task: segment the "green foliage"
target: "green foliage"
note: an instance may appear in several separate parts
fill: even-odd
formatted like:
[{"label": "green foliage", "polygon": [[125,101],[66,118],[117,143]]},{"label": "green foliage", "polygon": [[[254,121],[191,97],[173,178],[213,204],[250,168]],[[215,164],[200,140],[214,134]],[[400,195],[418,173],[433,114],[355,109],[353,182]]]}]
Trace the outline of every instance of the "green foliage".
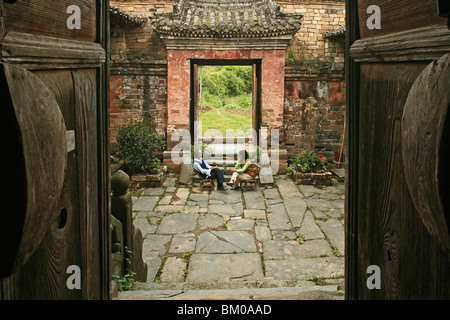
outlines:
[{"label": "green foliage", "polygon": [[286,59],[287,65],[292,66],[296,64],[298,60],[297,57],[295,50],[291,45],[288,49]]},{"label": "green foliage", "polygon": [[[116,281],[118,286],[118,290],[122,292],[123,291],[127,291],[131,289],[134,283],[139,282],[134,279],[134,277],[136,273],[130,270],[129,270],[127,274],[126,274],[122,277],[116,274],[112,275],[112,279]],[[125,250],[125,259],[128,265],[131,264],[132,251],[125,246],[124,248]]]},{"label": "green foliage", "polygon": [[199,103],[200,110],[199,115],[199,119],[203,125],[202,131],[203,135],[208,129],[218,129],[225,137],[226,133],[226,129],[242,129],[244,132],[252,128],[252,118],[251,114],[252,102],[252,66],[203,66],[201,70],[201,86],[202,92]]},{"label": "green foliage", "polygon": [[252,68],[247,66],[223,66],[225,67],[216,66],[214,67],[202,67],[202,88],[205,94],[215,95],[220,97],[229,96],[235,97],[244,94],[249,94],[252,90]]},{"label": "green foliage", "polygon": [[290,166],[286,167],[285,172],[283,172],[287,175],[292,175],[293,171],[292,167],[288,167]]},{"label": "green foliage", "polygon": [[115,151],[133,173],[138,172],[146,172],[148,173],[159,172],[160,168],[160,161],[156,156],[156,152],[164,149],[165,143],[163,137],[158,134],[155,126],[150,119],[146,118],[142,120],[138,120],[130,119],[127,124],[122,125],[119,129],[117,138],[118,146]]},{"label": "green foliage", "polygon": [[293,159],[293,164],[303,172],[312,172],[310,171],[322,173],[328,170],[327,165],[327,159],[323,156],[317,154],[311,150],[306,150],[295,156],[294,161]]},{"label": "green foliage", "polygon": [[124,277],[121,277],[117,275],[113,275],[112,278],[112,279],[116,281],[118,286],[118,290],[121,292],[123,291],[127,291],[131,289],[134,283],[138,282],[133,278],[135,274],[134,272],[130,271],[130,273],[129,274],[125,274]]}]

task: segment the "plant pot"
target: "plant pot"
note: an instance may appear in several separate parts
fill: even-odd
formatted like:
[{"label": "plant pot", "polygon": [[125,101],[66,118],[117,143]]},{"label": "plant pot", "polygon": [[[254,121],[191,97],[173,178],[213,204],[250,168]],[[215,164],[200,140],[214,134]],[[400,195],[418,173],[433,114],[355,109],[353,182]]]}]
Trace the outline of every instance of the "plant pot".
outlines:
[{"label": "plant pot", "polygon": [[161,187],[167,177],[167,166],[161,166],[161,169],[159,173],[149,174],[147,173],[135,174],[131,176],[131,183],[130,187],[135,188],[139,188],[144,187],[142,188],[157,187]]},{"label": "plant pot", "polygon": [[331,179],[333,175],[331,172],[318,173],[312,172],[303,172],[299,170],[297,170],[294,174],[294,183],[298,185],[298,184],[309,185],[313,185],[330,186],[332,182]]},{"label": "plant pot", "polygon": [[[295,170],[299,172],[304,172],[301,170],[301,166],[299,165],[297,165],[295,169]],[[306,171],[309,172],[311,172],[311,170]]]}]

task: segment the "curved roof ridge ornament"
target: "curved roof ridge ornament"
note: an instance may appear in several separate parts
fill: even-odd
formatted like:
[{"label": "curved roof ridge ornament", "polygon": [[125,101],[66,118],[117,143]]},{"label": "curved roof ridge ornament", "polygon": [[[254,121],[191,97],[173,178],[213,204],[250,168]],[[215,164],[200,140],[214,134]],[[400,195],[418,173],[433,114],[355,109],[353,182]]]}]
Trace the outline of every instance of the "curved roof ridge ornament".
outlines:
[{"label": "curved roof ridge ornament", "polygon": [[[220,1],[214,0],[178,0],[172,12],[159,13],[155,14],[151,21],[154,30],[160,34],[171,38],[176,37],[179,39],[195,37],[198,29],[202,29],[204,38],[251,38],[255,37],[262,38],[293,35],[300,29],[303,15],[296,13],[282,13],[280,6],[275,0],[224,0]],[[214,17],[214,21],[211,20],[210,17]],[[259,7],[259,11],[254,9]]]},{"label": "curved roof ridge ornament", "polygon": [[133,26],[142,27],[147,23],[148,18],[141,18],[133,16],[123,11],[119,8],[118,7],[110,6],[110,13],[111,19],[113,19],[117,21],[122,24],[125,24]]}]

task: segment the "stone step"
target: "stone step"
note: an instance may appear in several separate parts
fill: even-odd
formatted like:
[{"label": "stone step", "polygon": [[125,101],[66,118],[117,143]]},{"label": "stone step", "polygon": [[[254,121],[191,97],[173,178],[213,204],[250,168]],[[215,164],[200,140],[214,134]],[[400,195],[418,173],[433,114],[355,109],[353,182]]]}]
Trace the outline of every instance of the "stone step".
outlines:
[{"label": "stone step", "polygon": [[315,285],[299,287],[252,288],[230,289],[194,290],[163,290],[141,291],[127,291],[119,293],[115,300],[344,300],[344,295],[338,291],[336,285],[321,286]]},{"label": "stone step", "polygon": [[[315,285],[314,281],[303,280],[281,279],[264,278],[263,279],[223,281],[203,282],[195,281],[191,282],[187,281],[183,282],[156,282],[136,283],[132,290],[139,291],[169,290],[180,290],[184,291],[191,290],[202,290],[225,289],[237,289],[260,288],[290,287],[299,287]],[[338,282],[334,281],[331,283],[327,283],[327,285],[335,284]]]},{"label": "stone step", "polygon": [[249,299],[252,295],[255,300],[265,299],[269,300],[284,299],[306,299],[313,296],[319,297],[325,294],[326,299],[343,299],[343,296],[336,295],[343,285],[343,279],[329,279],[321,280],[321,284],[308,280],[278,279],[265,278],[257,280],[221,281],[207,282],[177,282],[169,283],[159,282],[137,283],[133,285],[133,290],[129,291],[120,292],[116,298],[120,300],[143,299],[167,299],[171,300],[184,299],[188,300],[215,299],[225,300],[234,299]]},{"label": "stone step", "polygon": [[157,282],[153,281],[145,282],[138,282],[134,284],[133,291],[138,291],[175,290],[187,291],[188,290],[203,290],[226,289],[238,289],[261,288],[307,287],[316,286],[322,287],[325,286],[334,286],[335,288],[339,285],[343,285],[343,278],[331,278],[320,280],[319,284],[311,280],[287,278],[279,278],[265,277],[261,279],[255,279],[224,281],[216,281],[210,282],[196,281],[188,282],[190,281],[178,282]]}]

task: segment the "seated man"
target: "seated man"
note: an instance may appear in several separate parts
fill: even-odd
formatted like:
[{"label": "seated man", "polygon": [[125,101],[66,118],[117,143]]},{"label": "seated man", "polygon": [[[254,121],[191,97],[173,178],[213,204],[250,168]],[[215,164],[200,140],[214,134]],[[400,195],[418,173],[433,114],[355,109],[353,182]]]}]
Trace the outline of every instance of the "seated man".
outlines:
[{"label": "seated man", "polygon": [[202,150],[195,150],[194,155],[194,159],[193,168],[200,173],[203,178],[206,179],[216,179],[218,184],[218,187],[224,189],[222,190],[227,190],[228,188],[225,183],[225,179],[223,174],[221,170],[216,167],[212,167],[208,164],[202,159]]}]

